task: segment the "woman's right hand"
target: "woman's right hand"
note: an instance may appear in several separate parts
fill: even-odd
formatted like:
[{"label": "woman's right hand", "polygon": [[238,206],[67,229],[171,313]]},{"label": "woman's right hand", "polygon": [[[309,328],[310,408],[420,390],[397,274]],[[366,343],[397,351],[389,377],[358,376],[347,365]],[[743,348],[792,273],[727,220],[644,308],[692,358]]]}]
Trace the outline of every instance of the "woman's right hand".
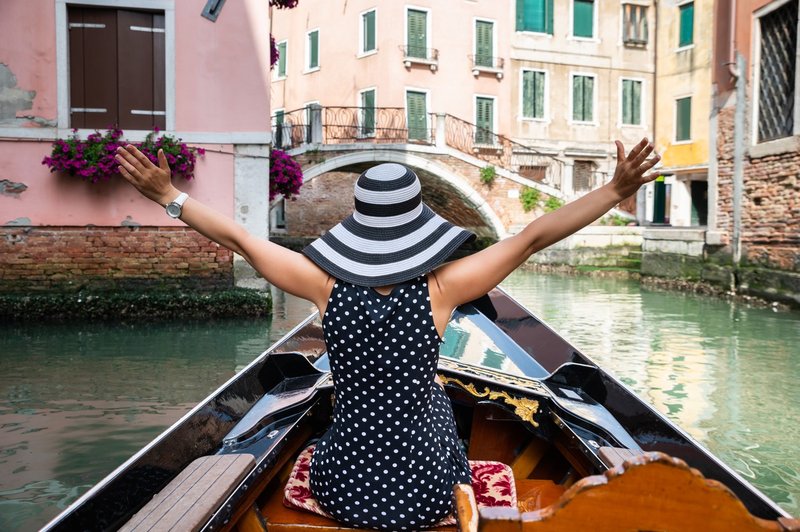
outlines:
[{"label": "woman's right hand", "polygon": [[154,164],[139,150],[135,146],[128,144],[127,146],[118,148],[115,158],[119,165],[118,169],[123,177],[135,187],[140,193],[163,206],[176,198],[180,192],[172,185],[170,168],[163,150],[158,151],[159,166]]}]

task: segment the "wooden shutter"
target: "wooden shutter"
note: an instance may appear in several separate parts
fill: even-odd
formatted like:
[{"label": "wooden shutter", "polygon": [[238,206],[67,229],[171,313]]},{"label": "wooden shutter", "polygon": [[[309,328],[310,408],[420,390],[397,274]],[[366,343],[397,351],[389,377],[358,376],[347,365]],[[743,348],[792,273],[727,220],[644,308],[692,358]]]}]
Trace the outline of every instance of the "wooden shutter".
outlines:
[{"label": "wooden shutter", "polygon": [[517,0],[516,5],[516,27],[517,31],[528,31],[553,34],[553,0]]},{"label": "wooden shutter", "polygon": [[376,11],[369,11],[363,15],[363,52],[371,51],[376,49],[376,34],[375,19]]},{"label": "wooden shutter", "polygon": [[590,76],[573,76],[573,120],[589,122],[593,121],[593,92],[594,78]]},{"label": "wooden shutter", "polygon": [[124,129],[136,129],[149,130],[157,126],[163,129],[165,125],[165,114],[164,16],[145,12],[117,10],[118,27],[117,34],[118,49],[119,103],[119,124]]},{"label": "wooden shutter", "polygon": [[361,121],[362,135],[367,136],[375,134],[375,90],[369,90],[361,93]]},{"label": "wooden shutter", "polygon": [[594,7],[594,2],[590,0],[573,0],[573,36],[590,38],[594,36],[593,29]]},{"label": "wooden shutter", "polygon": [[309,58],[308,69],[313,69],[319,67],[319,32],[316,30],[308,34]]},{"label": "wooden shutter", "polygon": [[118,109],[117,44],[117,18],[114,10],[87,8],[68,6],[69,59],[70,63],[70,126],[78,128],[106,128],[119,123]]},{"label": "wooden shutter", "polygon": [[691,139],[691,97],[676,100],[676,141],[685,141]]},{"label": "wooden shutter", "polygon": [[285,41],[278,44],[278,51],[279,55],[278,66],[278,77],[286,77],[287,57],[286,58],[287,50],[287,44]]},{"label": "wooden shutter", "polygon": [[493,144],[493,108],[494,100],[489,98],[476,97],[476,123],[477,127],[475,140],[476,144]]},{"label": "wooden shutter", "polygon": [[411,91],[407,91],[408,135],[410,140],[427,140],[427,120],[426,97],[425,93]]},{"label": "wooden shutter", "polygon": [[522,114],[524,118],[535,118],[534,103],[534,97],[535,93],[534,84],[534,71],[523,71],[522,104]]},{"label": "wooden shutter", "polygon": [[622,108],[622,123],[630,125],[641,125],[641,82],[634,80],[623,80]]},{"label": "wooden shutter", "polygon": [[409,9],[407,13],[407,29],[408,33],[407,37],[408,53],[409,57],[427,58],[427,13],[423,11]]},{"label": "wooden shutter", "polygon": [[475,39],[476,44],[475,55],[475,64],[479,66],[493,67],[493,23],[485,21],[476,21],[475,32],[476,30]]},{"label": "wooden shutter", "polygon": [[694,8],[693,2],[692,2],[679,6],[680,14],[680,25],[679,46],[686,46],[693,43]]}]

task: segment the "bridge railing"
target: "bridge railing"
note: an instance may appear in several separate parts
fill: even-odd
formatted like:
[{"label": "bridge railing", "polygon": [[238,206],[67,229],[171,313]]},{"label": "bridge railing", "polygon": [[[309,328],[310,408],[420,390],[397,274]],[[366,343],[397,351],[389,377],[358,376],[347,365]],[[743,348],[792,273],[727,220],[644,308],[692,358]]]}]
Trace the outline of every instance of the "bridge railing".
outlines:
[{"label": "bridge railing", "polygon": [[[560,190],[562,187],[566,164],[552,155],[541,152],[533,148],[511,140],[490,130],[465,121],[452,115],[446,114],[444,128],[445,142],[448,146],[464,153],[469,154],[494,166],[514,171],[524,177],[541,182]],[[441,119],[442,115],[437,115],[437,120]]]},{"label": "bridge railing", "polygon": [[284,149],[296,148],[306,144],[331,144],[382,143],[444,145],[475,157],[491,165],[518,173],[523,177],[537,181],[561,190],[565,173],[565,163],[554,156],[516,142],[494,132],[448,114],[427,114],[409,124],[406,110],[401,107],[322,107],[316,104],[292,111],[276,113],[273,117],[273,142],[275,146]]}]

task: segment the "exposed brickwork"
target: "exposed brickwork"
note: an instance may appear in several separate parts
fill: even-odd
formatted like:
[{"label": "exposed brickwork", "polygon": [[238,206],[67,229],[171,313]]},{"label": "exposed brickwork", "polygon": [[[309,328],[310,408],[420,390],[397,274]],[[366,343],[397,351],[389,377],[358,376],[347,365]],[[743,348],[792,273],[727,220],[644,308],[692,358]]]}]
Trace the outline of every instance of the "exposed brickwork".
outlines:
[{"label": "exposed brickwork", "polygon": [[[744,193],[742,205],[742,239],[743,257],[749,264],[790,271],[800,271],[800,153],[794,152],[758,158],[745,157],[743,169],[744,181]],[[719,159],[719,196],[718,227],[727,233],[728,239],[733,235],[733,198],[734,106],[720,110],[718,122]]]},{"label": "exposed brickwork", "polygon": [[0,292],[13,292],[60,290],[74,290],[83,287],[93,288],[178,287],[206,289],[233,287],[232,252],[212,242],[190,228],[170,227],[49,227],[0,227]]}]

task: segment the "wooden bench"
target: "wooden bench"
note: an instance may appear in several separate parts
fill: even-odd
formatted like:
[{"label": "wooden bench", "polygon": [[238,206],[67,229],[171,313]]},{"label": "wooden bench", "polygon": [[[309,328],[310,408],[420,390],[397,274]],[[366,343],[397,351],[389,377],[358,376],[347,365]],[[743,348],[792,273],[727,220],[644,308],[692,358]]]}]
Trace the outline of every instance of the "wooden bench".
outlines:
[{"label": "wooden bench", "polygon": [[125,531],[192,531],[200,529],[255,465],[255,459],[251,454],[234,455],[206,456],[194,461],[125,524],[120,530]]}]

